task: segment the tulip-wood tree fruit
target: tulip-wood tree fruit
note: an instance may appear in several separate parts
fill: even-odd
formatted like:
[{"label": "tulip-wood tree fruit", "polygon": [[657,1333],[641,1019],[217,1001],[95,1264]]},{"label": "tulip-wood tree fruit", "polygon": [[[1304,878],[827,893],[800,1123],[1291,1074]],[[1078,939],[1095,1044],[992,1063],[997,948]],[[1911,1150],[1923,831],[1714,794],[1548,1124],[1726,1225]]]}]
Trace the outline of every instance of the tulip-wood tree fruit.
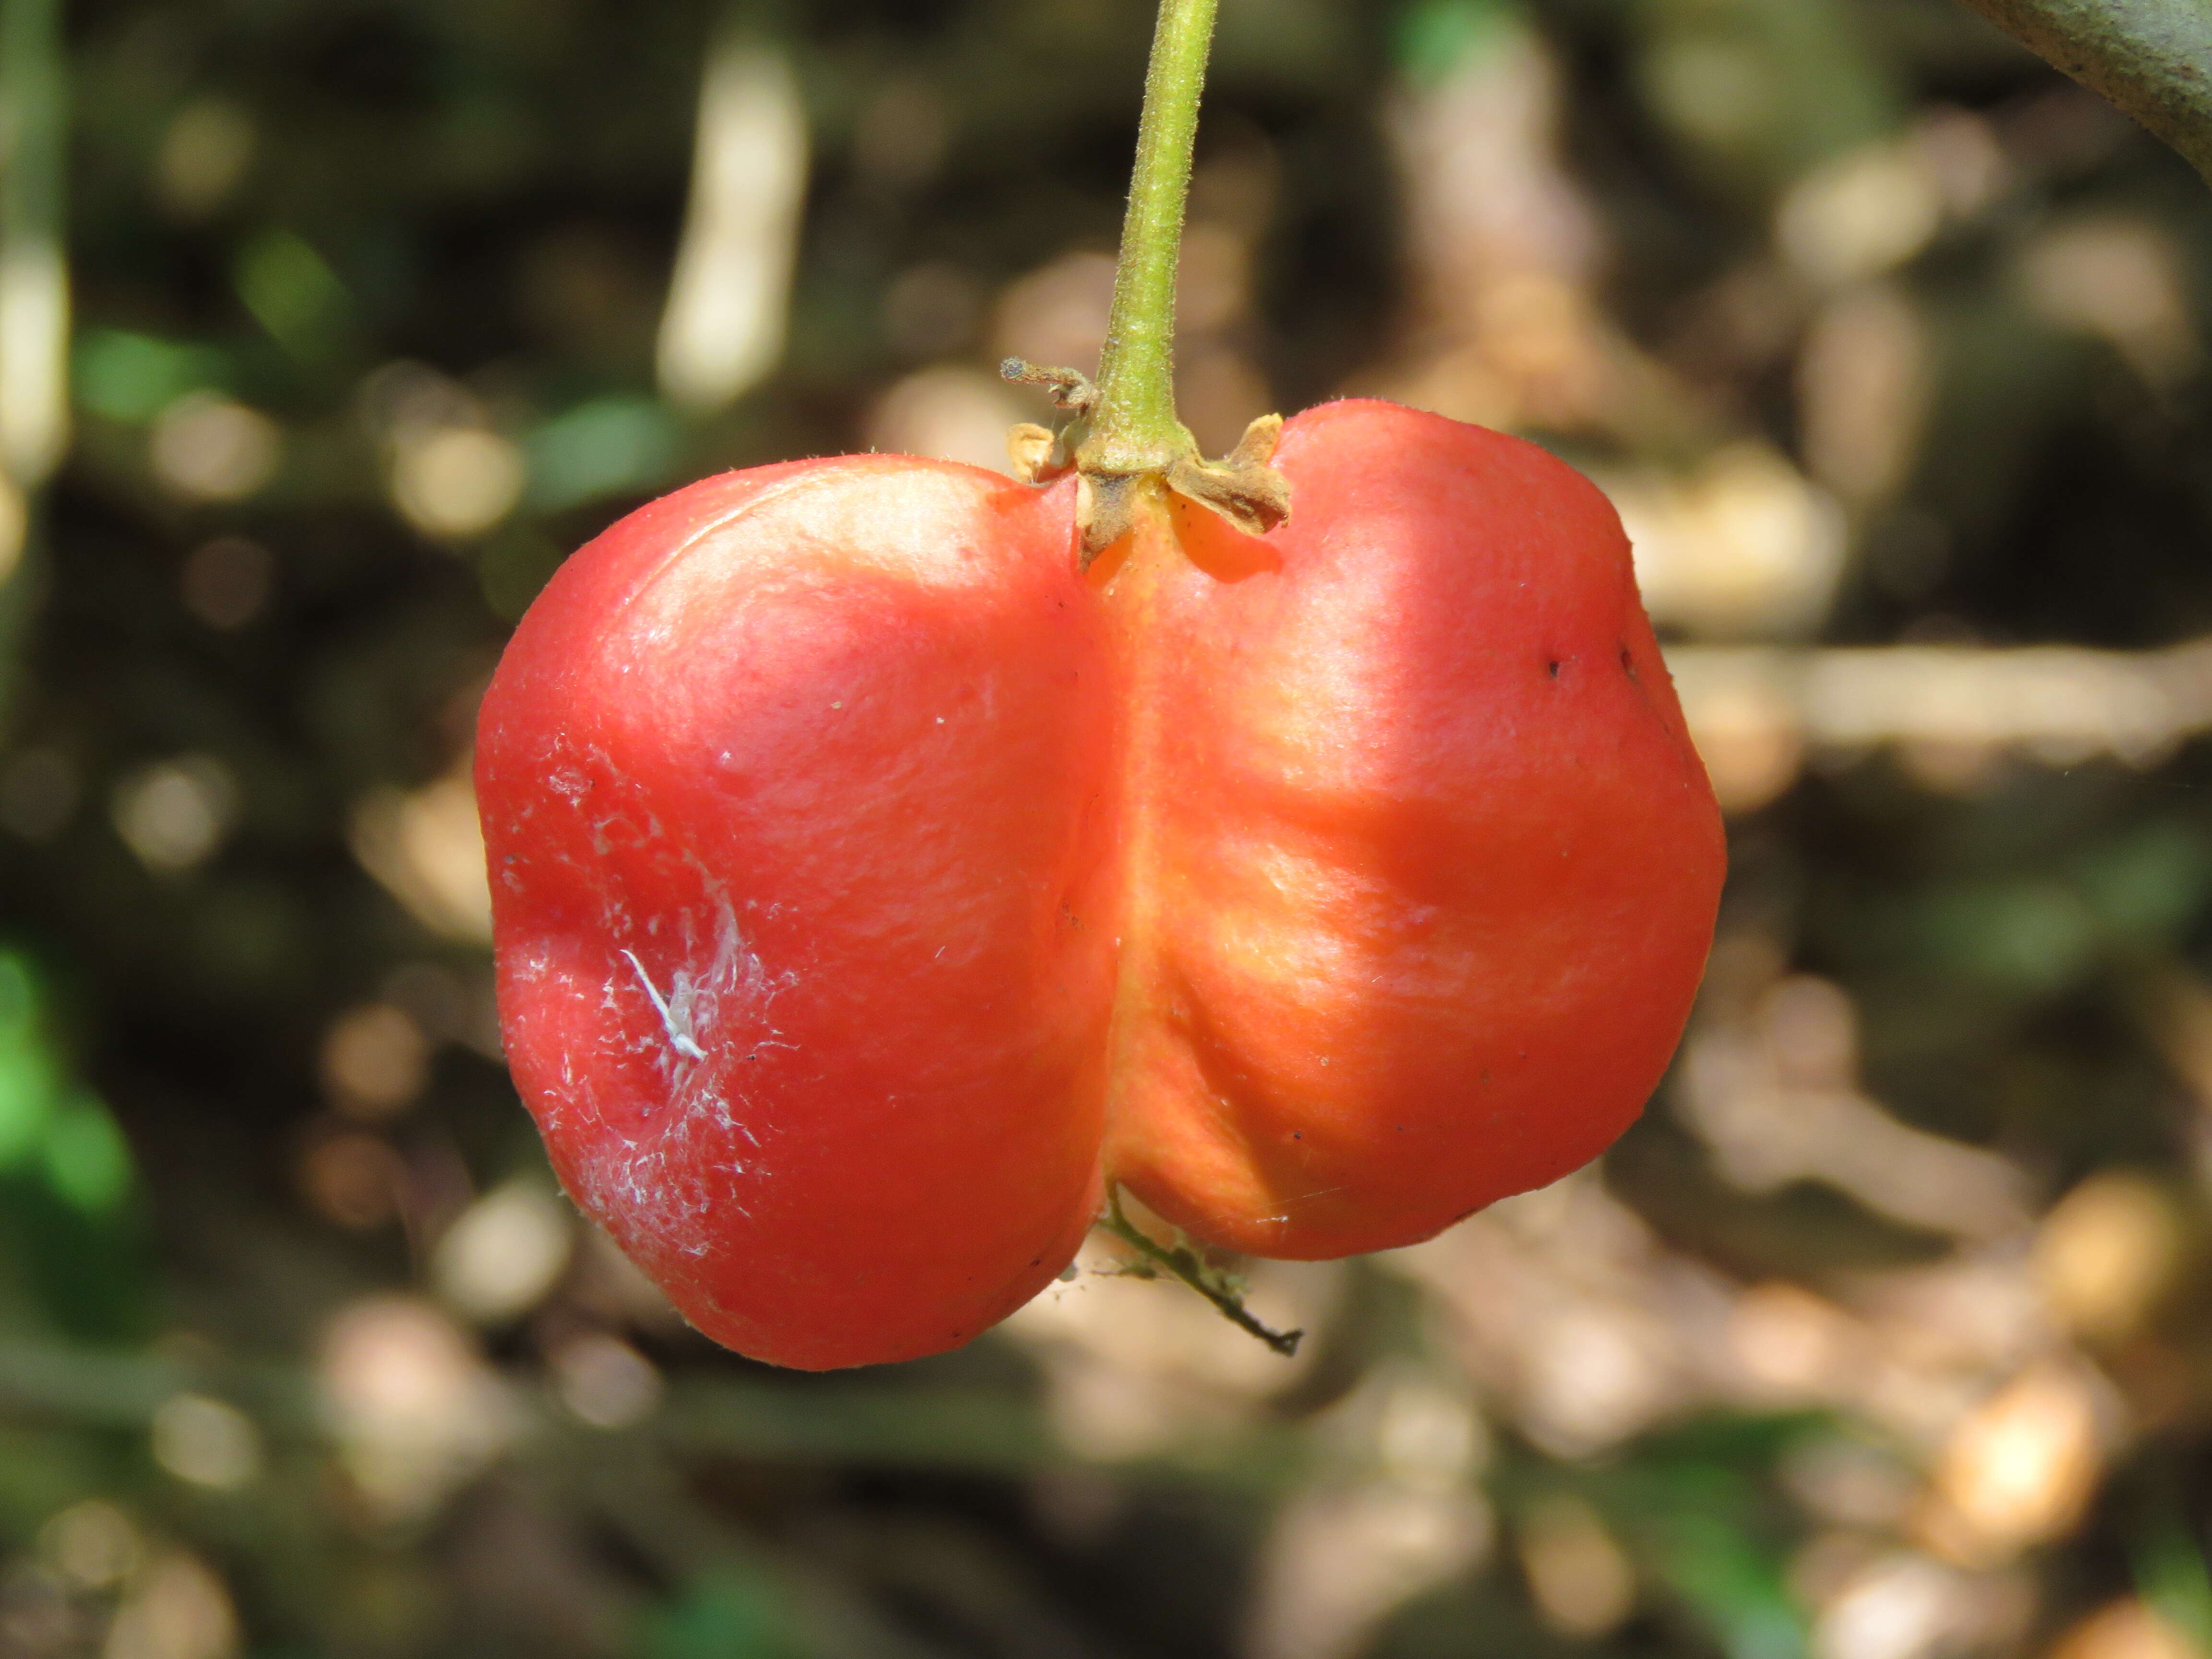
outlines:
[{"label": "tulip-wood tree fruit", "polygon": [[702,481],[626,517],[567,562],[520,623],[483,705],[476,774],[494,897],[501,1009],[512,1071],[568,1189],[706,1334],[751,1357],[812,1369],[921,1356],[965,1342],[1059,1275],[1116,1186],[1201,1243],[1266,1257],[1325,1258],[1408,1243],[1590,1159],[1635,1117],[1668,1061],[1703,969],[1724,862],[1718,815],[1638,599],[1617,515],[1589,482],[1531,443],[1379,401],[1335,402],[1255,430],[1229,464],[1197,462],[1182,430],[1130,388],[1164,386],[1164,343],[1120,330],[1097,387],[1054,376],[1080,416],[1058,475],[1031,434],[1032,483],[938,460],[866,455],[762,467]]}]

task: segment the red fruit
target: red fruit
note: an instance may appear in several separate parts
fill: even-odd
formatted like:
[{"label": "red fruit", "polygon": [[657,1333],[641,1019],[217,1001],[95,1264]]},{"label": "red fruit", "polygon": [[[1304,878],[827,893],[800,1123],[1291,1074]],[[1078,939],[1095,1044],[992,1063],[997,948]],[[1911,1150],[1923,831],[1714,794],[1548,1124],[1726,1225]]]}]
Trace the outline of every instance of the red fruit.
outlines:
[{"label": "red fruit", "polygon": [[1317,1259],[1410,1243],[1592,1158],[1637,1115],[1679,1037],[1707,948],[1723,862],[1718,816],[1634,589],[1626,541],[1602,495],[1575,471],[1528,443],[1386,404],[1346,401],[1293,419],[1275,453],[1296,516],[1261,539],[1175,497],[1081,574],[1073,553],[1074,479],[1039,490],[969,466],[873,455],[775,466],[704,481],[634,514],[568,561],[520,625],[483,705],[477,777],[493,878],[502,1015],[514,1073],[568,1188],[708,1334],[752,1357],[813,1369],[918,1356],[961,1344],[1047,1285],[1074,1253],[1111,1179],[1201,1240],[1262,1255]]}]

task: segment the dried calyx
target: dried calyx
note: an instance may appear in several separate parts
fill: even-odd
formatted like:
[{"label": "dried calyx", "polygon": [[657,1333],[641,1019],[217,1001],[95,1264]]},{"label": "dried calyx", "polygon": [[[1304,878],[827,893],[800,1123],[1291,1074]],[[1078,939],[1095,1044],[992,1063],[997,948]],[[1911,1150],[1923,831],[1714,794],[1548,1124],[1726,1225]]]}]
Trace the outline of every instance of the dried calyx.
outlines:
[{"label": "dried calyx", "polygon": [[1160,0],[1108,330],[1096,384],[1073,369],[1035,367],[1011,358],[1001,368],[1009,379],[1044,386],[1075,419],[1058,439],[1041,427],[1018,426],[1008,444],[1018,471],[1034,483],[1074,471],[1079,476],[1079,562],[1084,568],[1130,529],[1141,503],[1164,488],[1210,507],[1247,533],[1263,534],[1287,519],[1291,504],[1286,482],[1269,465],[1283,422],[1278,415],[1255,420],[1230,456],[1216,463],[1201,459],[1194,439],[1176,416],[1172,384],[1176,277],[1205,67],[1213,25],[1215,0]]},{"label": "dried calyx", "polygon": [[1048,482],[1074,470],[1079,476],[1077,514],[1080,564],[1085,568],[1129,529],[1147,483],[1155,482],[1216,512],[1246,534],[1263,535],[1287,520],[1290,509],[1289,486],[1270,463],[1284,423],[1279,413],[1262,416],[1251,422],[1234,451],[1219,461],[1205,460],[1186,429],[1176,427],[1182,445],[1156,463],[1132,469],[1105,465],[1086,453],[1089,419],[1098,401],[1098,389],[1078,370],[1033,366],[1018,358],[1007,358],[1000,371],[1010,380],[1039,386],[1051,392],[1056,404],[1076,417],[1060,434],[1034,423],[1019,423],[1009,432],[1008,448],[1018,475],[1032,484]]}]

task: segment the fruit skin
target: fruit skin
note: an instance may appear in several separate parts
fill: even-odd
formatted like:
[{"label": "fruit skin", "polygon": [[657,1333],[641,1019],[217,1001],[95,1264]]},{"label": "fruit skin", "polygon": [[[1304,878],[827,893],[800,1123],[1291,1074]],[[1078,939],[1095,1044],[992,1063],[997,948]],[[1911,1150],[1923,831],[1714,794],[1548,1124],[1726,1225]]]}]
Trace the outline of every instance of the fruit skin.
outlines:
[{"label": "fruit skin", "polygon": [[978,470],[866,456],[758,470],[696,483],[622,521],[565,564],[518,628],[481,710],[476,778],[494,896],[501,1013],[511,1068],[566,1188],[708,1336],[750,1355],[811,1370],[934,1352],[965,1341],[1047,1284],[1074,1252],[1096,1203],[1111,935],[1075,927],[1108,863],[1100,805],[1112,744],[1099,617],[1028,490]]},{"label": "fruit skin", "polygon": [[1161,503],[1084,575],[1073,559],[1074,480],[1037,490],[971,467],[862,456],[754,470],[694,484],[625,519],[568,562],[522,622],[483,703],[477,754],[508,1056],[565,1185],[708,1334],[754,1357],[810,1369],[902,1358],[957,1346],[1042,1288],[1073,1255],[1110,1178],[1201,1239],[1261,1255],[1318,1258],[1406,1243],[1589,1159],[1637,1115],[1678,1039],[1709,942],[1723,860],[1718,817],[1638,602],[1619,521],[1594,486],[1530,444],[1382,403],[1326,404],[1289,422],[1275,459],[1294,495],[1291,522],[1255,539],[1185,502]]},{"label": "fruit skin", "polygon": [[1258,543],[1194,507],[1177,512],[1188,558],[1142,540],[1108,585],[1152,738],[1127,745],[1129,811],[1146,878],[1123,959],[1106,1167],[1158,1212],[1206,1241],[1261,1256],[1322,1259],[1417,1242],[1493,1200],[1547,1183],[1593,1158],[1637,1116],[1674,1050],[1702,970],[1725,863],[1720,818],[1638,596],[1618,515],[1595,485],[1531,443],[1383,403],[1326,404],[1289,422],[1273,462],[1291,482],[1292,520]]}]

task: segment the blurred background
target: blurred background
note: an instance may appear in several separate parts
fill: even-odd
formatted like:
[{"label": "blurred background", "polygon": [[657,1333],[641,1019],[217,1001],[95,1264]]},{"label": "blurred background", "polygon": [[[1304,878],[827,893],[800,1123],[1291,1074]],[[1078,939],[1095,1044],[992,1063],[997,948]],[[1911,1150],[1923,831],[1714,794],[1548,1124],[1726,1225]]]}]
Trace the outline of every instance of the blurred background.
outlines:
[{"label": "blurred background", "polygon": [[1182,295],[1183,411],[1216,452],[1256,412],[1370,392],[1531,435],[1590,471],[1618,501],[1698,741],[1732,820],[1735,869],[1705,998],[1670,1082],[1604,1164],[1391,1256],[1252,1273],[1255,1310],[1310,1334],[1283,1362],[1178,1289],[1087,1271],[960,1354],[830,1378],[772,1373],[696,1339],[558,1197],[500,1063],[467,748],[474,704],[509,627],[565,552],[651,494],[717,468],[870,447],[1003,463],[1005,428],[1045,410],[990,373],[999,356],[1094,362],[1151,21],[1145,0],[0,0],[0,1656],[127,1659],[1476,1659],[1640,1654],[1697,1659],[2206,1659],[2212,1644],[2212,196],[2174,155],[1946,0],[1224,0]]}]

